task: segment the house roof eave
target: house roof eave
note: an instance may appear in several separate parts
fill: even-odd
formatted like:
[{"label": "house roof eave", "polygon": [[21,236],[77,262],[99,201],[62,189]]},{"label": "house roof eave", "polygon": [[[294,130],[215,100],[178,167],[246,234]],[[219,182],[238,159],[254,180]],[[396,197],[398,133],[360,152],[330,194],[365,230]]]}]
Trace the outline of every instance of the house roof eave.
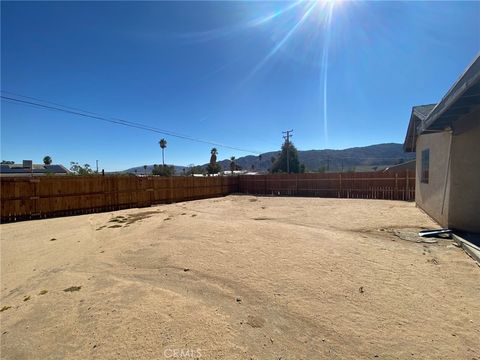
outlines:
[{"label": "house roof eave", "polygon": [[[419,130],[422,132],[428,130],[442,130],[447,127],[452,126],[453,121],[470,112],[472,108],[479,105],[480,93],[477,88],[480,88],[480,53],[452,86],[441,100],[430,113],[427,118],[423,121]],[[474,89],[474,96],[466,93]],[[464,104],[459,107],[460,99]]]}]

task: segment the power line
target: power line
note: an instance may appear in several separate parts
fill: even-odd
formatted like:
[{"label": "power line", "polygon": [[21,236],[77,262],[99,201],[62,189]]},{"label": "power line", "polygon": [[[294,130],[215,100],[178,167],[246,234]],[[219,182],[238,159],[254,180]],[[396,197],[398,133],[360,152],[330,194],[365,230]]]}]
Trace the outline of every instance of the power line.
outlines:
[{"label": "power line", "polygon": [[[115,118],[109,118],[102,115],[81,109],[65,106],[57,103],[53,103],[43,100],[29,97],[17,94],[13,95],[35,100],[36,102],[20,99],[14,97],[1,95],[2,100],[11,101],[19,104],[51,110],[94,119],[119,125],[140,129],[187,140],[239,151],[256,154],[260,154],[260,152],[236,147],[215,142],[201,139],[165,130],[139,123]],[[38,102],[42,102],[53,105],[47,105]],[[5,93],[9,92],[1,91]]]},{"label": "power line", "polygon": [[41,99],[24,95],[12,92],[1,90],[2,93],[7,94],[9,94],[18,97],[34,100],[37,102],[42,102],[47,104],[59,106],[63,108],[81,112],[84,113],[96,115],[101,116],[101,114],[84,110],[79,108],[67,106],[54,102]]},{"label": "power line", "polygon": [[[2,90],[1,93],[10,94],[14,96],[33,100],[36,102],[19,99],[9,96],[1,95],[2,100],[13,102],[26,106],[28,106],[45,109],[53,111],[58,111],[111,123],[153,132],[174,137],[180,138],[185,140],[197,142],[234,150],[260,155],[261,153],[257,151],[240,148],[211,141],[205,140],[166,130],[135,122],[133,122],[116,118],[108,118],[98,113],[93,112],[78,108],[66,106],[61,104],[40,99],[19,94]],[[335,159],[377,160],[397,160],[402,159],[409,160],[402,157],[366,157],[344,156],[340,156]],[[288,142],[293,135],[289,134],[294,130],[284,131],[283,133],[288,135]],[[332,150],[328,149],[328,151],[343,151],[341,150]],[[330,161],[328,154],[327,156],[328,162]],[[51,104],[47,105],[41,103]],[[283,137],[287,140],[286,136]]]}]

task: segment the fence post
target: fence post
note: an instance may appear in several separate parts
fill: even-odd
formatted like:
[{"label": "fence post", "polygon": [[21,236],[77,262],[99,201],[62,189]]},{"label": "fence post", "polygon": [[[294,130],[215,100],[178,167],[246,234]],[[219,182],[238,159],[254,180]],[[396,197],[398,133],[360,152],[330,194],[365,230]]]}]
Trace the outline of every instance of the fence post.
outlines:
[{"label": "fence post", "polygon": [[406,183],[405,196],[405,200],[410,200],[409,187],[409,171],[407,168],[406,173]]},{"label": "fence post", "polygon": [[152,190],[149,191],[149,196],[148,198],[149,202],[148,206],[150,206],[154,203],[155,199],[155,189],[154,191],[155,182],[153,176],[152,178],[149,178],[148,181],[149,181],[148,188]]},{"label": "fence post", "polygon": [[394,196],[394,200],[398,200],[398,174],[396,171],[395,176],[395,185]]},{"label": "fence post", "polygon": [[102,176],[102,181],[103,199],[104,199],[103,202],[104,211],[107,210],[107,211],[110,210],[110,197],[107,191],[108,187],[107,185],[108,181],[107,181],[105,176]]},{"label": "fence post", "polygon": [[342,195],[342,173],[339,173],[339,196],[341,199]]},{"label": "fence post", "polygon": [[350,196],[351,194],[351,198],[355,198],[356,190],[355,185],[356,187],[355,178],[355,172],[353,172],[352,174],[351,172],[352,180],[352,190]]},{"label": "fence post", "polygon": [[40,215],[38,203],[39,203],[39,193],[40,179],[36,179],[32,177],[32,178],[29,179],[30,183],[33,187],[31,192],[30,203],[30,216],[36,216]]}]

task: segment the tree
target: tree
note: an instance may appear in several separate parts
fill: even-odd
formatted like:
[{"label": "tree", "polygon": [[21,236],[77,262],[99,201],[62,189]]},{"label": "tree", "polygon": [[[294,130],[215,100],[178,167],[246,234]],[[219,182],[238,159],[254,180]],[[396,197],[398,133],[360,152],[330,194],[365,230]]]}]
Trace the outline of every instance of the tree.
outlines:
[{"label": "tree", "polygon": [[47,155],[47,157],[46,155],[43,159],[43,163],[46,165],[51,165],[52,161],[52,158],[51,157]]},{"label": "tree", "polygon": [[236,168],[235,160],[235,156],[232,156],[230,159],[231,163],[230,161],[230,169],[232,173],[233,175],[233,173]]},{"label": "tree", "polygon": [[144,170],[144,174],[147,175],[147,165],[145,165],[143,166]]},{"label": "tree", "polygon": [[10,164],[14,164],[16,162],[12,161],[9,161],[3,160],[2,159],[1,164],[8,164],[6,165]]},{"label": "tree", "polygon": [[153,167],[152,171],[152,175],[161,176],[172,176],[175,174],[175,170],[174,166],[168,166],[162,165],[162,166],[155,164]]},{"label": "tree", "polygon": [[215,164],[217,160],[218,151],[215,147],[211,149],[210,165],[211,164]]},{"label": "tree", "polygon": [[275,156],[272,156],[270,160],[272,164],[275,163],[276,159]]},{"label": "tree", "polygon": [[288,145],[289,168],[291,173],[300,173],[305,171],[305,166],[301,166],[304,164],[300,164],[298,157],[298,152],[296,148],[292,142],[285,142],[282,146],[280,155],[275,161],[272,166],[271,171],[272,173],[276,173],[287,172],[287,147]]},{"label": "tree", "polygon": [[208,174],[213,174],[217,173],[221,171],[221,166],[215,161],[217,161],[217,157],[218,151],[216,148],[212,148],[211,151],[210,163],[209,164],[207,167]]},{"label": "tree", "polygon": [[75,175],[91,175],[95,172],[91,168],[89,164],[85,164],[82,166],[77,163],[79,162],[70,162],[71,168],[70,166],[70,171]]},{"label": "tree", "polygon": [[167,142],[166,139],[162,138],[159,142],[159,144],[162,150],[162,162],[163,166],[165,166],[164,155],[164,151],[167,146]]}]

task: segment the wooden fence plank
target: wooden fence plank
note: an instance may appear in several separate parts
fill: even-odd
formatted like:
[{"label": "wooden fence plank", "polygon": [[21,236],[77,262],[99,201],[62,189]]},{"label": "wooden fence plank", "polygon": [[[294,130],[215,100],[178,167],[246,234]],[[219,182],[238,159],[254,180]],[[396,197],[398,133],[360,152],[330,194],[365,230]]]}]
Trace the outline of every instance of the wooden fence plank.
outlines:
[{"label": "wooden fence plank", "polygon": [[377,199],[404,200],[410,201],[414,199],[414,190],[415,178],[407,171],[395,173],[378,173],[374,172],[364,173],[323,173],[301,174],[272,174],[260,176],[258,175],[240,176],[238,185],[240,193],[263,195],[310,196],[331,197]]},{"label": "wooden fence plank", "polygon": [[170,178],[160,177],[95,176],[46,176],[42,177],[21,178],[7,177],[0,178],[0,209],[2,222],[42,217],[80,214],[101,211],[107,211],[135,207],[142,207],[160,203],[168,203],[227,195],[238,188],[238,177],[223,178],[219,177],[174,177]]},{"label": "wooden fence plank", "polygon": [[403,200],[412,201],[415,196],[415,176],[406,171],[397,173],[343,173],[303,174],[279,174],[215,177],[155,177],[101,176],[54,176],[23,178],[0,178],[0,209],[2,222],[41,217],[78,214],[127,208],[149,206],[153,204],[168,203],[222,196],[235,193],[266,195],[303,196]]}]

